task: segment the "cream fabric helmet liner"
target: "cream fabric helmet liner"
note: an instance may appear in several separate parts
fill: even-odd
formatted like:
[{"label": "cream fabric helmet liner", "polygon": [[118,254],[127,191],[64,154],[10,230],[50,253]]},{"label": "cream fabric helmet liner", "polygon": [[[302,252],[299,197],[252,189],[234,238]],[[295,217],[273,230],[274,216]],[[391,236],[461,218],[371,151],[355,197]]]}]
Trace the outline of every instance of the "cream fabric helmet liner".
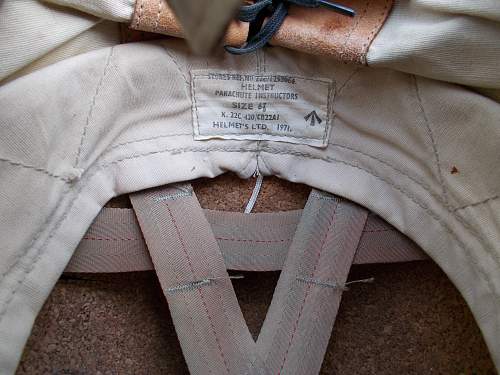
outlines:
[{"label": "cream fabric helmet liner", "polygon": [[[195,58],[189,55],[181,41],[121,45],[92,52],[66,60],[8,83],[0,88],[1,114],[0,142],[1,220],[0,231],[3,242],[3,260],[0,265],[0,371],[13,374],[36,315],[93,219],[108,200],[114,196],[155,186],[233,171],[243,178],[250,177],[258,167],[261,173],[303,183],[350,199],[372,210],[418,243],[443,269],[461,292],[471,308],[497,365],[500,360],[500,267],[500,226],[498,190],[499,182],[500,110],[497,103],[458,86],[387,70],[355,67],[275,48],[246,57]],[[332,127],[328,147],[324,149],[281,142],[216,140],[194,141],[189,84],[191,69],[212,69],[255,73],[258,67],[263,71],[332,78],[335,86]]]},{"label": "cream fabric helmet liner", "polygon": [[[500,3],[496,0],[484,0],[471,2],[467,0],[432,0],[418,1],[396,0],[386,21],[367,50],[366,61],[369,66],[388,68],[439,80],[495,90],[492,94],[499,98],[500,78],[498,41],[500,37]],[[113,32],[107,20],[129,24],[133,19],[135,0],[4,0],[1,7],[0,40],[0,80],[11,75],[24,66],[34,63],[41,66],[40,58],[47,64],[46,55],[58,47],[63,49],[52,58],[52,62],[76,52],[75,44],[81,49],[80,53],[89,49],[81,39],[86,38],[90,45],[89,36],[79,38],[71,47],[64,44],[78,35],[92,33],[96,25],[102,23],[107,24],[107,36],[93,32],[95,48],[109,43],[109,37]]]}]

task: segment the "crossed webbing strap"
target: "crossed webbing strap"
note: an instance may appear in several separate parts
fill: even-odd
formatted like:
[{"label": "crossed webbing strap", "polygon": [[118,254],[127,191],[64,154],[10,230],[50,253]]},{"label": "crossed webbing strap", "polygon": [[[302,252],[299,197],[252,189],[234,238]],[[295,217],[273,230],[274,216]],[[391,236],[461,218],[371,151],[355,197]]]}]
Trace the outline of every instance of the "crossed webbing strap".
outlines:
[{"label": "crossed webbing strap", "polygon": [[172,317],[188,367],[193,374],[311,374],[319,373],[347,277],[368,213],[359,206],[322,192],[313,191],[305,207],[287,256],[267,315],[257,342],[252,339],[238,304],[222,255],[210,226],[190,186],[186,185],[174,185],[133,194],[131,199],[171,312]]},{"label": "crossed webbing strap", "polygon": [[331,333],[345,283],[367,216],[367,211],[354,204],[328,194],[312,190],[306,205],[282,272],[278,281],[275,292],[258,341],[258,350],[265,359],[265,366],[270,374],[314,374],[319,372]]},{"label": "crossed webbing strap", "polygon": [[[135,210],[170,310],[186,361],[192,374],[245,374],[248,370],[248,353],[253,353],[255,344],[245,323],[234,292],[221,254],[207,222],[191,187],[187,185],[173,185],[165,188],[151,190],[131,195],[132,204]],[[165,243],[171,244],[166,248]]]},{"label": "crossed webbing strap", "polygon": [[[227,268],[232,270],[251,271],[275,271],[283,268],[293,237],[302,214],[302,210],[266,213],[249,213],[204,210],[204,214],[209,223],[223,256]],[[64,272],[87,273],[105,272],[109,273],[153,270],[151,259],[134,211],[127,208],[114,208],[104,207],[97,216],[78,246]],[[369,214],[352,264],[407,262],[429,259],[415,243],[375,214]]]}]

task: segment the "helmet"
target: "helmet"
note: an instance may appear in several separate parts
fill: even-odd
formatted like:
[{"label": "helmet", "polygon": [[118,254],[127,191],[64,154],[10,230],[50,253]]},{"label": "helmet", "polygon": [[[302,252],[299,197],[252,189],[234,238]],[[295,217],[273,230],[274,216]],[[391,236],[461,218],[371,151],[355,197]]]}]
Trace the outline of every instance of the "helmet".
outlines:
[{"label": "helmet", "polygon": [[[0,5],[0,231],[3,251],[0,266],[0,373],[23,373],[162,373],[227,374],[402,373],[494,372],[500,361],[500,133],[499,6],[496,2],[353,0],[337,5],[320,1],[259,1],[244,5],[225,31],[224,44],[208,55],[194,54],[189,48],[211,28],[193,15],[190,35],[164,0],[67,0],[27,1],[5,0]],[[174,324],[177,339],[161,354],[151,345],[164,345]],[[468,305],[484,339],[483,343],[455,287]],[[441,343],[417,340],[430,330]],[[338,323],[330,339],[342,296],[345,301]],[[33,332],[34,321],[47,298],[47,303]],[[460,343],[447,350],[448,336]],[[31,332],[32,336],[20,366],[19,361]],[[442,317],[431,324],[427,319],[433,315]],[[157,289],[151,270],[160,280]]]}]

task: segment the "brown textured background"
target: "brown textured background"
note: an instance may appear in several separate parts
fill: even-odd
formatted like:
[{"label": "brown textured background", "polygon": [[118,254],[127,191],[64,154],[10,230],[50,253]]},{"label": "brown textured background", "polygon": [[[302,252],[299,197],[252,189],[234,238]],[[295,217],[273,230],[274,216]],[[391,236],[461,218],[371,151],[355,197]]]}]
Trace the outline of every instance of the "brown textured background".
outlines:
[{"label": "brown textured background", "polygon": [[[399,264],[354,266],[351,270],[349,279],[375,277],[375,283],[357,285],[344,294],[339,312],[321,374],[432,374],[469,375],[496,374],[484,342],[468,308],[459,294],[437,265],[430,261]],[[56,286],[37,319],[17,374],[186,374],[187,370],[161,289],[153,271],[139,273],[86,275],[64,275]],[[268,307],[279,272],[257,273],[247,272],[244,279],[234,281],[235,290],[252,334],[256,337]],[[193,185],[203,207],[231,211],[242,211],[252,191],[254,180],[241,180],[233,175],[225,175],[212,180],[197,180]],[[303,207],[310,188],[267,177],[255,208],[257,212],[297,209]],[[109,203],[115,206],[129,206],[128,197],[121,197]]]}]

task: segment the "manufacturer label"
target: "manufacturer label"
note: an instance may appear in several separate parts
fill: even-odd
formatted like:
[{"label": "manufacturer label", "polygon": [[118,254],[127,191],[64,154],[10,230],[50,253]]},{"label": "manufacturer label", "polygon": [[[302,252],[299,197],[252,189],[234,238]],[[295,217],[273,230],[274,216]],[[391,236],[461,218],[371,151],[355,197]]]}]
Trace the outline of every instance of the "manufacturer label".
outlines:
[{"label": "manufacturer label", "polygon": [[302,144],[318,147],[327,147],[331,116],[331,104],[333,93],[333,83],[330,79],[304,77],[279,73],[236,73],[221,71],[191,70],[191,82],[193,105],[194,139],[203,140],[215,138],[243,140],[268,140]]}]

